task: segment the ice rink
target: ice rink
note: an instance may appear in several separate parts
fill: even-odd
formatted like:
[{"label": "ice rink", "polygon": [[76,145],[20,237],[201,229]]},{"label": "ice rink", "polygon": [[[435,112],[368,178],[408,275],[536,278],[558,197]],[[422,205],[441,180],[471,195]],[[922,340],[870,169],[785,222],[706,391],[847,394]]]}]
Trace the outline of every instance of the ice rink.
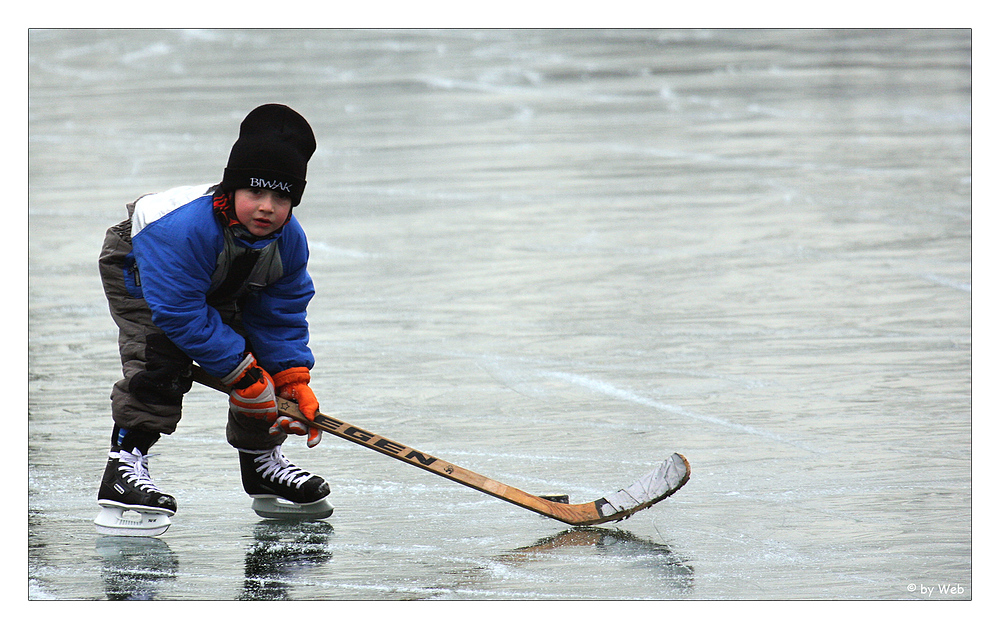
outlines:
[{"label": "ice rink", "polygon": [[[28,37],[29,121],[27,592],[28,599],[625,601],[642,600],[966,600],[972,597],[972,279],[971,34],[966,31],[601,31],[114,31],[32,31]],[[316,391],[324,412],[531,493],[567,493],[573,503],[591,501],[630,484],[675,451],[691,461],[692,479],[675,496],[620,523],[576,530],[328,435],[310,451],[299,438],[285,447],[290,459],[330,481],[335,513],[321,524],[275,524],[256,518],[240,485],[237,455],[225,442],[226,396],[194,385],[179,430],[153,447],[152,477],[180,503],[171,528],[158,539],[101,538],[95,534],[96,494],[111,429],[109,393],[120,372],[115,331],[98,278],[97,258],[106,228],[125,218],[125,204],[150,191],[219,180],[242,117],[266,101],[287,103],[310,120],[319,142],[298,216],[307,232],[317,296],[309,307]]]}]

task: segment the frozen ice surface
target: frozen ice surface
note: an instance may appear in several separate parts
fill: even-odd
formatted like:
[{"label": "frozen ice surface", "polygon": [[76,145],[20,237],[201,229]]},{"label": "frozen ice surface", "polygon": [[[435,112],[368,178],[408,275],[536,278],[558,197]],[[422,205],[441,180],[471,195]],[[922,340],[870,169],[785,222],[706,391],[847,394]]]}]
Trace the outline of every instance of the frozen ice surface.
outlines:
[{"label": "frozen ice surface", "polygon": [[[917,586],[957,585],[940,598],[971,598],[971,34],[961,31],[168,31],[34,30],[29,33],[28,597],[32,599],[332,599],[619,600],[646,599],[928,599]],[[572,502],[594,500],[628,484],[676,451],[691,461],[692,479],[674,496],[618,524],[575,530],[329,436],[313,451],[296,441],[285,448],[294,462],[329,479],[336,512],[323,523],[262,523],[240,488],[236,453],[224,442],[225,399],[201,387],[189,393],[179,431],[157,443],[153,478],[180,502],[170,530],[153,540],[99,538],[95,533],[96,493],[110,432],[108,393],[121,368],[95,262],[106,228],[125,217],[124,204],[147,192],[219,177],[245,112],[264,102],[287,102],[311,120],[319,142],[299,216],[310,239],[317,296],[308,311],[317,366],[312,380],[325,412],[532,493],[566,493]]]}]

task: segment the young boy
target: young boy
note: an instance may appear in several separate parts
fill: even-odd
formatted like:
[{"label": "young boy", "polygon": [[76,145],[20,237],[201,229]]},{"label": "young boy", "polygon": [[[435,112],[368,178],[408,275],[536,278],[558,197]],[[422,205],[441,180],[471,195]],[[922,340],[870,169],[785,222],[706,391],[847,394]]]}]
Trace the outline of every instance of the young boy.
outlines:
[{"label": "young boy", "polygon": [[129,218],[108,230],[98,265],[112,316],[119,328],[119,345],[124,377],[115,384],[111,395],[114,426],[109,457],[97,498],[103,509],[95,522],[99,532],[114,535],[157,535],[165,531],[178,507],[174,498],[160,490],[149,476],[147,458],[150,448],[163,434],[173,433],[181,416],[182,397],[192,386],[192,360],[231,388],[226,440],[238,450],[244,489],[254,499],[252,507],[262,517],[320,519],[332,514],[326,481],[294,465],[283,456],[280,448],[288,433],[306,435],[309,448],[320,442],[320,431],[277,414],[276,395],[296,401],[306,418],[313,419],[319,405],[309,385],[314,359],[309,347],[306,308],[315,291],[307,269],[307,238],[291,210],[301,201],[308,161],[317,147],[311,127],[301,115],[284,105],[270,104],[256,108],[245,117],[220,184],[183,187],[145,196],[128,205]]}]

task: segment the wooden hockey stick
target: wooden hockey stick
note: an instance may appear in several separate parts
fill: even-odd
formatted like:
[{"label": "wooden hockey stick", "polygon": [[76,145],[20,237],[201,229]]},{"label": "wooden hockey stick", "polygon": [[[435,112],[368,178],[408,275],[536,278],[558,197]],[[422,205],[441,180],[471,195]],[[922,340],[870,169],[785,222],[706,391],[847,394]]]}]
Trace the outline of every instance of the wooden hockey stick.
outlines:
[{"label": "wooden hockey stick", "polygon": [[[279,411],[281,415],[303,420],[328,433],[500,499],[537,513],[574,526],[587,526],[625,519],[640,510],[648,508],[679,490],[690,478],[690,465],[684,456],[675,453],[655,469],[628,487],[592,502],[577,504],[564,504],[540,497],[491,479],[400,443],[318,412],[313,423],[306,420],[294,402],[278,398]],[[228,393],[228,388],[195,364],[192,369],[193,380],[217,390]]]}]

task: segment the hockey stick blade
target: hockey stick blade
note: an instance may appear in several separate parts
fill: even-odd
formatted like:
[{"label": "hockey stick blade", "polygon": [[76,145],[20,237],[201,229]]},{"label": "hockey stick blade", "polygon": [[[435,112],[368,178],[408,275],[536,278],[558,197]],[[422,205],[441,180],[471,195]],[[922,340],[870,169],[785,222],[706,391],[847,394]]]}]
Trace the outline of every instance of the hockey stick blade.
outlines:
[{"label": "hockey stick blade", "polygon": [[[675,453],[656,468],[628,487],[589,503],[567,504],[551,501],[497,481],[330,416],[318,412],[312,422],[305,419],[294,402],[278,398],[279,414],[302,420],[326,432],[356,444],[547,517],[575,526],[590,526],[624,519],[663,500],[681,488],[690,478],[690,465],[683,455]],[[229,391],[219,380],[211,376],[198,366],[193,366],[192,373],[194,380],[211,388],[224,392]]]}]

